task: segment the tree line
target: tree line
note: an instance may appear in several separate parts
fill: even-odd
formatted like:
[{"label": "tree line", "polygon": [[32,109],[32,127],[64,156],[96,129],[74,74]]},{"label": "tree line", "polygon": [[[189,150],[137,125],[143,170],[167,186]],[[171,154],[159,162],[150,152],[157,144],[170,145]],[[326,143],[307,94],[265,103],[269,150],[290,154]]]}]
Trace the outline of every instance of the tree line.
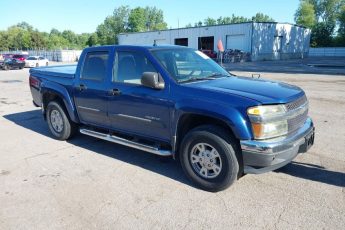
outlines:
[{"label": "tree line", "polygon": [[229,18],[229,16],[224,17],[220,16],[218,19],[208,17],[203,21],[199,21],[195,23],[194,22],[194,26],[190,23],[185,26],[187,28],[191,27],[208,26],[217,25],[232,24],[236,23],[255,22],[275,22],[275,20],[269,16],[259,12],[251,18],[247,18],[242,16],[237,16],[233,14]]},{"label": "tree line", "polygon": [[345,0],[300,0],[299,6],[295,14],[295,20],[297,24],[302,25],[311,29],[311,47],[345,46]]},{"label": "tree line", "polygon": [[65,30],[61,32],[56,29],[52,29],[49,33],[45,32],[41,32],[34,28],[26,22],[23,22],[16,25],[10,27],[5,31],[0,31],[0,50],[28,50],[33,49],[37,50],[46,49],[50,50],[59,49],[79,49],[85,47],[85,45],[90,36],[91,35],[87,33],[77,34],[70,30]]}]

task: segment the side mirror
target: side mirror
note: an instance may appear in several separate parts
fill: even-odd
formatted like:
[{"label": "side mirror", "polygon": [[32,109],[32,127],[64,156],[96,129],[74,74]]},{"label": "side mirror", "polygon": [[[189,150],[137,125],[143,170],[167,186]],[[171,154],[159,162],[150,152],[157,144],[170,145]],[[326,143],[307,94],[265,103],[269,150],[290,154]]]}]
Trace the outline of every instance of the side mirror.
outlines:
[{"label": "side mirror", "polygon": [[165,85],[164,81],[160,74],[155,72],[144,72],[141,78],[141,84],[147,87],[155,89],[164,89]]}]

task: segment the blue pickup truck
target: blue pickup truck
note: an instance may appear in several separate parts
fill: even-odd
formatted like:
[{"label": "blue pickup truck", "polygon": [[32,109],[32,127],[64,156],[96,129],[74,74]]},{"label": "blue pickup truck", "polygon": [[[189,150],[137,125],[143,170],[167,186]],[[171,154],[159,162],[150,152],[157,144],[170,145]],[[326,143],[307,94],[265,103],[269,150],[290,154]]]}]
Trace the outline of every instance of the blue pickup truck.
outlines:
[{"label": "blue pickup truck", "polygon": [[277,169],[289,163],[300,153],[306,152],[314,143],[314,128],[312,120],[308,116],[308,101],[303,90],[295,86],[283,83],[240,77],[232,75],[200,51],[184,47],[174,46],[103,46],[86,48],[82,53],[78,65],[44,67],[31,69],[29,80],[34,104],[42,108],[43,115],[53,136],[60,140],[67,140],[79,131],[80,133],[162,156],[171,156],[180,161],[186,176],[200,188],[210,191],[219,191],[228,187],[243,175],[248,173],[259,174]]}]

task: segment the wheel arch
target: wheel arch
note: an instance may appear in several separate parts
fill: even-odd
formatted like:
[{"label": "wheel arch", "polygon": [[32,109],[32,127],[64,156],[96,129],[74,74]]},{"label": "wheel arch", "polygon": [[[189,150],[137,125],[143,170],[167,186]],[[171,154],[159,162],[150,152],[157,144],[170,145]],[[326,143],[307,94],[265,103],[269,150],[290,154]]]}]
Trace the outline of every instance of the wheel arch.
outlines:
[{"label": "wheel arch", "polygon": [[48,104],[49,102],[54,100],[59,102],[64,108],[66,110],[67,114],[72,121],[76,123],[79,123],[79,119],[76,112],[73,102],[68,93],[67,90],[62,87],[63,89],[50,88],[45,85],[42,85],[41,89],[42,101],[42,109],[44,116]]},{"label": "wheel arch", "polygon": [[231,121],[230,120],[226,120],[220,117],[198,113],[192,112],[194,113],[185,113],[180,116],[178,120],[175,132],[175,139],[174,148],[175,152],[178,152],[178,148],[184,137],[189,131],[199,126],[204,125],[213,125],[221,127],[230,135],[232,135],[235,139],[239,141],[239,137],[235,130],[232,129],[233,125]]}]

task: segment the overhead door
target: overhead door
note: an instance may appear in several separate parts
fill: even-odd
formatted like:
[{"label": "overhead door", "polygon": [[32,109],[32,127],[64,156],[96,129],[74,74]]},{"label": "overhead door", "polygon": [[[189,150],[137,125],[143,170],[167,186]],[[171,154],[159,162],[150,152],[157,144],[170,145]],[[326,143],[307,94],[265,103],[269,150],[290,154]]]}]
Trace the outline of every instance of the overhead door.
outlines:
[{"label": "overhead door", "polygon": [[244,34],[241,34],[237,35],[227,35],[226,38],[226,49],[232,49],[245,50],[245,36]]}]

